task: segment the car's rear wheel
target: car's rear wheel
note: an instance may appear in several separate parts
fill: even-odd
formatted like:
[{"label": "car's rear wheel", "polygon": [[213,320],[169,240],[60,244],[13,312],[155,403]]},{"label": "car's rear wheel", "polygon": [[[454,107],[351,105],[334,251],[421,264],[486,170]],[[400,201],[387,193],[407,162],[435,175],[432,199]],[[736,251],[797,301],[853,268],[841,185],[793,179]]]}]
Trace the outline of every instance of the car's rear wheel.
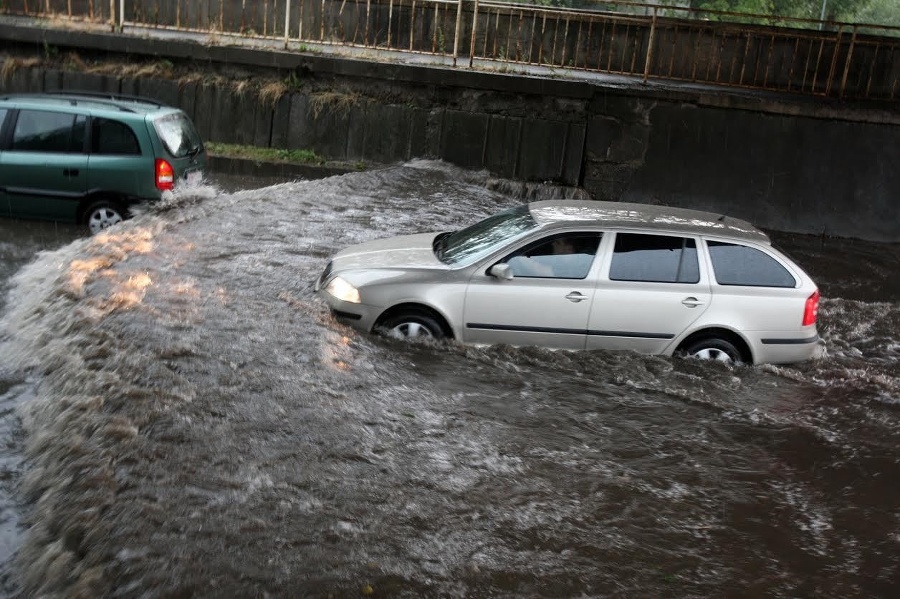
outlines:
[{"label": "car's rear wheel", "polygon": [[743,361],[743,357],[737,347],[729,341],[718,337],[711,336],[698,339],[685,346],[684,350],[684,354],[690,357],[701,359],[712,360],[728,363],[737,363]]},{"label": "car's rear wheel", "polygon": [[382,324],[382,328],[389,336],[404,339],[421,339],[426,338],[441,339],[446,336],[439,322],[431,315],[422,311],[406,311],[387,318]]},{"label": "car's rear wheel", "polygon": [[126,211],[119,203],[109,200],[101,200],[93,203],[85,210],[83,220],[88,227],[92,235],[100,232],[108,228],[125,220],[126,215]]}]

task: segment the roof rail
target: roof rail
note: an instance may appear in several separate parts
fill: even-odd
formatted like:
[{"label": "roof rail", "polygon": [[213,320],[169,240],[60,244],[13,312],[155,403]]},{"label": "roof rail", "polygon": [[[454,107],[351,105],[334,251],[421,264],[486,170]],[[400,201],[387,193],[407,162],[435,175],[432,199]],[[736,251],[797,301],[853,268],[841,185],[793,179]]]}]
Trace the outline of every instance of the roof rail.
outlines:
[{"label": "roof rail", "polygon": [[164,107],[168,105],[151,98],[141,96],[133,95],[104,92],[82,91],[52,90],[54,91],[43,92],[43,94],[54,95],[77,98],[78,97],[89,99],[138,102],[149,104],[159,107]]}]

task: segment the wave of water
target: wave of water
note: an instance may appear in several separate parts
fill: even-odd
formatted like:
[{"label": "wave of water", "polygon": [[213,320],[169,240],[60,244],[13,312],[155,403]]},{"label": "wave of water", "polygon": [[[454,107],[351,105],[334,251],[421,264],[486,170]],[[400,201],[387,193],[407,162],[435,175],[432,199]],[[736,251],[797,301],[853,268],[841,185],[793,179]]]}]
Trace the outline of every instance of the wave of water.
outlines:
[{"label": "wave of water", "polygon": [[[802,365],[746,367],[610,352],[555,352],[538,349],[406,343],[357,334],[333,322],[311,288],[329,255],[343,246],[387,235],[454,229],[520,201],[511,186],[440,163],[419,161],[387,169],[232,193],[194,189],[104,234],[43,253],[13,277],[0,330],[0,379],[8,384],[5,406],[18,406],[20,448],[2,454],[27,506],[16,564],[6,584],[22,596],[159,597],[184,596],[547,596],[888,596],[895,588],[900,525],[896,518],[900,423],[896,302],[830,297],[820,307],[825,357]],[[802,253],[827,265],[829,258],[803,246]],[[568,192],[547,186],[539,193],[554,196]]]}]

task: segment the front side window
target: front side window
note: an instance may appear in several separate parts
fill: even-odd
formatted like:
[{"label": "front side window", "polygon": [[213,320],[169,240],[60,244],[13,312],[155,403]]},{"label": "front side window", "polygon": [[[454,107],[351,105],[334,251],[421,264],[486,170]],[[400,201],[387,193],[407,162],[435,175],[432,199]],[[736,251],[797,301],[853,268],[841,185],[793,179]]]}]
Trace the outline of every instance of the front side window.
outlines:
[{"label": "front side window", "polygon": [[91,150],[92,154],[109,155],[140,155],[141,151],[139,143],[130,127],[121,122],[103,118],[93,118],[91,129]]},{"label": "front side window", "polygon": [[579,279],[584,279],[589,271],[598,247],[601,233],[568,233],[543,239],[524,248],[506,259],[511,268],[514,277]]},{"label": "front side window", "polygon": [[700,278],[696,244],[694,238],[645,234],[617,233],[615,247],[609,274],[610,280],[627,281],[673,283],[698,283]]},{"label": "front side window", "polygon": [[791,288],[796,287],[796,281],[787,269],[776,260],[767,254],[755,248],[729,243],[713,241],[707,241],[709,251],[717,284],[724,285],[755,286]]},{"label": "front side window", "polygon": [[11,149],[16,151],[66,153],[81,152],[83,148],[86,118],[83,116],[65,113],[28,110],[23,110],[19,112],[13,134],[12,145]]}]

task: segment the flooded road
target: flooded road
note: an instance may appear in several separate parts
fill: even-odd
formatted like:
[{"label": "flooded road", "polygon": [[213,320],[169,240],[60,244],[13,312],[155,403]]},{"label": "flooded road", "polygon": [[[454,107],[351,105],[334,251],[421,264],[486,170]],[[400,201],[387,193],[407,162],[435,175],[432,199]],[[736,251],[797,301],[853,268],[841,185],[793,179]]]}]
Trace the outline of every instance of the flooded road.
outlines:
[{"label": "flooded road", "polygon": [[394,234],[455,229],[522,200],[482,175],[423,160],[381,170],[231,193],[201,188],[91,240],[76,231],[42,224],[37,237],[25,238],[12,223],[0,221],[4,300],[0,334],[0,369],[2,529],[7,547],[3,587],[8,595],[75,597],[896,597],[900,566],[900,289],[897,246],[779,235],[775,241],[810,271],[824,292],[819,321],[826,357],[794,367],[748,367],[609,352],[570,352],[403,342],[358,334],[335,323],[311,289],[331,253],[347,245]]}]

